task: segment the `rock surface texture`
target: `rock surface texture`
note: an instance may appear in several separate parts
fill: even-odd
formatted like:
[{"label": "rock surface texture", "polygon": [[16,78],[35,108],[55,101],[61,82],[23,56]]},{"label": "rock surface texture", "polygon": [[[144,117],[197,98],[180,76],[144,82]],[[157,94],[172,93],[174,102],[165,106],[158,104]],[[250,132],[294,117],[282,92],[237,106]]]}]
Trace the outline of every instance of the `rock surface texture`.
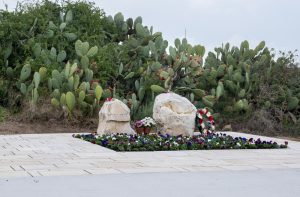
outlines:
[{"label": "rock surface texture", "polygon": [[113,99],[112,101],[106,101],[99,112],[99,123],[98,127],[97,132],[99,135],[106,134],[119,133],[123,133],[134,134],[135,133],[133,129],[131,128],[130,123],[130,109],[121,101],[117,99]]},{"label": "rock surface texture", "polygon": [[158,95],[155,99],[153,111],[153,117],[156,122],[162,127],[159,129],[161,133],[177,136],[177,135],[192,136],[195,128],[196,107],[186,98],[174,93],[165,93]]}]

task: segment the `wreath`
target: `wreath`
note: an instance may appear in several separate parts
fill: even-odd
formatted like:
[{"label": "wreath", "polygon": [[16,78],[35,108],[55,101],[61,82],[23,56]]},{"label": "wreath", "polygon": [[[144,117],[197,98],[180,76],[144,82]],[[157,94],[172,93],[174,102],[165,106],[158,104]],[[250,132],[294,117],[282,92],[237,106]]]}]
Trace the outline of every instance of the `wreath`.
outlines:
[{"label": "wreath", "polygon": [[[196,120],[196,124],[200,132],[203,132],[201,133],[206,134],[214,131],[215,129],[215,123],[213,117],[210,112],[209,112],[207,108],[201,108],[203,109],[198,109],[197,112]],[[204,118],[205,116],[207,120],[205,122]]]}]

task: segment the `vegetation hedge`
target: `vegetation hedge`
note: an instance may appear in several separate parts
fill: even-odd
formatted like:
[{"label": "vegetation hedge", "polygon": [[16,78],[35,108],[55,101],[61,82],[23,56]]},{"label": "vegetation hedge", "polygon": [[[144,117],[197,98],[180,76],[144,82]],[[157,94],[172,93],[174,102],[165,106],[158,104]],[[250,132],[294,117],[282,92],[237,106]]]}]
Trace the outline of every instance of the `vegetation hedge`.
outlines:
[{"label": "vegetation hedge", "polygon": [[112,97],[120,99],[131,108],[131,114],[133,121],[147,116],[151,116],[154,97],[161,92],[172,91],[186,97],[198,108],[208,107],[210,111],[214,116],[220,128],[230,123],[234,129],[245,129],[276,134],[286,134],[299,135],[300,127],[300,70],[294,52],[280,52],[276,55],[274,50],[267,47],[263,41],[255,48],[250,48],[248,41],[243,41],[240,46],[231,46],[228,42],[208,53],[204,60],[205,48],[201,45],[190,45],[186,39],[175,39],[173,48],[164,38],[162,32],[154,32],[152,27],[143,24],[142,17],[125,19],[121,12],[108,17],[103,10],[97,7],[92,3],[84,1],[68,2],[70,1],[54,2],[46,0],[37,3],[31,3],[19,4],[14,11],[0,10],[0,105],[6,108],[12,113],[27,112],[24,119],[48,119],[83,120],[87,118],[95,118],[99,109],[106,98]]}]

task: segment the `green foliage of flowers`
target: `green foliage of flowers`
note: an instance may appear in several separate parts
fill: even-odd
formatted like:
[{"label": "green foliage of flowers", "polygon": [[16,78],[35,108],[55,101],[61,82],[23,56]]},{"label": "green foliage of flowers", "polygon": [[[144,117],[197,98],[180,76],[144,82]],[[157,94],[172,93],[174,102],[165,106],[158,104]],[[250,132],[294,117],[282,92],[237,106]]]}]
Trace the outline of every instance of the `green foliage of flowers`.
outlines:
[{"label": "green foliage of flowers", "polygon": [[262,141],[259,139],[255,140],[252,138],[248,139],[240,137],[233,137],[229,135],[223,134],[217,134],[211,133],[207,135],[192,136],[190,137],[164,135],[160,134],[140,135],[116,134],[105,134],[100,136],[92,134],[81,134],[73,135],[73,137],[82,139],[98,145],[103,146],[116,151],[161,151],[184,150],[197,150],[220,149],[262,149],[283,148],[287,148],[287,142],[284,144],[278,144],[277,142],[269,141]]}]

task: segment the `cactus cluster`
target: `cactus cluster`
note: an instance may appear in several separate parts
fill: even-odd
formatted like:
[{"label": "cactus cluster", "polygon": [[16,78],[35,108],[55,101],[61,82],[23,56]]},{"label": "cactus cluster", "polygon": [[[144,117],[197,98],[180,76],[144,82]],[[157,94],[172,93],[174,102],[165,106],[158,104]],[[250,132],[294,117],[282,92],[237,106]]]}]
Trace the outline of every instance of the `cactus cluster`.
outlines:
[{"label": "cactus cluster", "polygon": [[[209,107],[210,111],[227,114],[236,114],[252,112],[253,106],[253,96],[258,93],[259,89],[258,85],[262,81],[256,76],[264,65],[270,65],[272,58],[271,52],[265,46],[265,42],[259,43],[257,47],[251,49],[247,41],[242,42],[240,47],[232,47],[228,44],[215,49],[215,52],[209,52],[204,65],[202,65],[205,48],[200,45],[193,46],[188,43],[186,39],[176,39],[174,43],[174,47],[170,46],[168,55],[166,51],[168,44],[162,37],[160,33],[153,33],[153,30],[143,26],[141,18],[137,18],[134,23],[131,18],[125,21],[123,15],[119,13],[112,20],[118,28],[122,30],[124,37],[118,37],[122,42],[120,50],[126,52],[130,58],[128,62],[121,59],[119,65],[114,89],[118,96],[130,103],[131,108],[134,113],[141,107],[153,101],[153,93],[160,93],[169,91],[173,91],[185,96],[190,99],[193,103],[199,107]],[[290,103],[288,109],[298,109],[298,98],[287,97],[285,101]],[[136,88],[127,95],[122,94],[122,90],[126,90],[128,86]],[[145,83],[140,89],[140,79]],[[123,85],[125,81],[127,87]]]},{"label": "cactus cluster", "polygon": [[202,64],[202,58],[205,52],[205,48],[200,45],[193,46],[189,44],[185,38],[181,41],[178,39],[175,40],[175,47],[169,46],[169,54],[164,59],[166,66],[159,70],[159,76],[163,83],[163,87],[158,86],[154,84],[151,87],[154,92],[171,91],[179,92],[189,97],[192,101],[196,98],[202,97],[204,91],[196,87],[196,78],[200,76],[203,71]]},{"label": "cactus cluster", "polygon": [[[294,117],[293,112],[297,113],[297,109],[299,108],[299,97],[297,97],[297,91],[293,92],[290,88],[296,89],[290,85],[284,83],[278,84],[277,79],[273,74],[278,69],[284,68],[280,64],[280,60],[275,61],[270,50],[266,47],[264,41],[260,42],[254,49],[250,49],[248,41],[245,41],[241,43],[240,47],[231,47],[228,43],[219,48],[215,48],[215,53],[209,52],[204,65],[204,70],[197,83],[199,88],[206,90],[207,95],[201,98],[200,104],[210,107],[212,111],[218,112],[226,116],[235,114],[248,113],[258,108],[273,109],[274,112],[280,108],[282,114],[288,112],[288,114]],[[270,89],[265,91],[264,88]]]},{"label": "cactus cluster", "polygon": [[66,31],[65,30],[67,26],[73,19],[73,14],[72,10],[68,10],[66,13],[60,12],[60,24],[58,25],[54,25],[56,24],[52,21],[49,21],[48,27],[47,31],[43,34],[43,36],[49,39],[54,37],[55,33],[55,32],[60,31],[58,32],[64,36],[68,41],[73,41],[77,39],[77,35],[74,33]]},{"label": "cactus cluster", "polygon": [[[159,32],[153,32],[153,27],[149,28],[142,24],[142,18],[138,17],[134,20],[131,18],[125,20],[123,15],[121,13],[117,13],[114,17],[108,17],[109,21],[120,31],[116,38],[119,42],[118,49],[120,53],[118,57],[119,62],[117,71],[115,74],[113,82],[110,86],[113,91],[113,96],[122,100],[130,106],[132,115],[136,114],[137,111],[145,106],[149,106],[152,101],[153,103],[154,95],[150,85],[159,81],[159,72],[163,69],[168,42],[162,38],[162,34]],[[129,92],[127,91],[128,87],[134,87]]]},{"label": "cactus cluster", "polygon": [[42,47],[40,43],[35,43],[32,47],[32,51],[36,59],[40,59],[44,64],[49,65],[53,64],[54,63],[61,63],[66,59],[67,55],[65,50],[57,51],[58,50],[54,47],[50,47],[52,48],[50,50],[44,49]]},{"label": "cactus cluster", "polygon": [[[186,97],[199,108],[208,107],[216,119],[216,113],[220,113],[226,118],[232,116],[239,117],[261,108],[273,113],[280,111],[278,117],[287,116],[289,121],[295,122],[300,121],[299,101],[300,95],[299,75],[286,76],[291,72],[292,58],[286,57],[275,58],[264,42],[259,43],[257,47],[251,48],[246,40],[238,47],[226,44],[207,54],[207,59],[203,61],[205,49],[202,45],[190,45],[186,39],[175,39],[174,44],[168,47],[168,42],[164,40],[161,32],[154,32],[153,28],[145,25],[141,17],[125,19],[121,12],[112,17],[103,15],[99,9],[92,9],[93,6],[80,2],[75,3],[67,2],[63,5],[48,4],[31,17],[29,21],[21,20],[29,24],[20,26],[20,20],[13,25],[21,32],[16,32],[7,21],[12,20],[5,15],[6,19],[0,25],[0,72],[0,102],[5,101],[13,103],[17,106],[23,101],[31,101],[36,105],[47,100],[58,110],[66,112],[69,116],[81,114],[93,116],[102,103],[103,98],[115,97],[125,102],[131,109],[132,119],[140,119],[150,115],[155,95],[164,92],[172,91]],[[10,13],[16,17],[28,17],[21,13]],[[50,13],[47,18],[43,18],[44,9]],[[9,95],[9,91],[17,91]],[[15,99],[12,95],[17,95]]]},{"label": "cactus cluster", "polygon": [[[66,31],[65,30],[69,23],[71,23],[73,19],[73,14],[72,10],[69,10],[65,13],[61,12],[60,15],[60,24],[56,25],[55,25],[53,21],[50,20],[47,28],[43,34],[38,35],[38,37],[43,38],[50,40],[66,38],[68,41],[74,41],[77,39],[77,35],[74,33]],[[66,51],[62,49],[58,51],[53,45],[49,50],[44,47],[44,43],[36,42],[35,43],[35,39],[31,38],[30,40],[29,38],[29,44],[32,45],[32,51],[35,58],[40,58],[44,63],[45,64],[49,65],[54,62],[60,63],[64,61],[66,59],[67,55]],[[63,47],[59,47],[57,48],[61,48]]]},{"label": "cactus cluster", "polygon": [[81,59],[80,58],[81,67],[84,69],[88,68],[90,63],[89,57],[90,58],[96,55],[98,51],[98,47],[96,46],[90,47],[88,42],[82,42],[81,40],[77,40],[75,43],[75,47],[76,53]]},{"label": "cactus cluster", "polygon": [[97,83],[92,82],[93,76],[93,72],[90,68],[90,59],[97,54],[98,50],[97,46],[90,47],[88,42],[83,42],[78,39],[75,43],[75,49],[76,53],[80,59],[80,61],[74,59],[74,63],[67,62],[64,69],[61,72],[56,69],[52,70],[51,76],[48,80],[48,88],[52,96],[51,102],[54,107],[62,107],[62,109],[67,109],[68,114],[71,115],[77,103],[80,109],[83,109],[89,113],[93,114],[95,109],[99,106],[99,102],[102,96],[103,88]]},{"label": "cactus cluster", "polygon": [[51,102],[54,107],[62,107],[63,109],[67,109],[68,114],[71,115],[77,103],[77,105],[79,108],[87,110],[89,113],[93,113],[93,110],[97,108],[100,100],[102,96],[103,90],[101,86],[97,83],[91,82],[91,76],[89,81],[85,81],[87,77],[84,75],[89,75],[88,72],[83,72],[78,67],[77,63],[73,63],[72,66],[69,61],[65,66],[65,68],[60,72],[57,70],[53,70],[51,78],[48,79],[48,87],[50,92],[52,92],[51,97],[52,97]]},{"label": "cactus cluster", "polygon": [[216,108],[221,107],[227,112],[232,112],[249,111],[251,107],[251,103],[249,103],[250,96],[253,90],[253,86],[255,86],[255,76],[253,76],[253,70],[262,65],[269,60],[265,57],[269,56],[269,51],[265,47],[265,43],[261,42],[255,49],[250,49],[247,40],[241,43],[240,48],[236,47],[230,47],[228,43],[221,47],[215,49],[215,53],[209,52],[205,62],[203,74],[199,81],[199,86],[204,89],[209,91],[210,99],[206,99],[207,96],[202,99],[203,103],[212,108],[217,104]]},{"label": "cactus cluster", "polygon": [[[29,61],[25,63],[21,70],[18,85],[20,92],[26,97],[30,95],[33,104],[37,104],[39,96],[39,88],[45,88],[46,84],[51,96],[51,103],[54,107],[62,109],[68,113],[71,117],[75,108],[81,109],[84,113],[93,114],[95,110],[99,107],[100,101],[103,95],[103,89],[98,82],[93,82],[93,72],[90,68],[90,58],[93,58],[97,54],[98,50],[97,46],[90,47],[88,42],[83,42],[78,39],[75,43],[75,49],[78,59],[72,60],[72,65],[69,60],[65,65],[63,69],[47,69],[51,64],[55,63],[64,64],[63,62],[66,58],[66,52],[63,50],[57,53],[56,47],[51,47],[51,50],[44,49],[40,43],[35,43],[32,48],[33,53],[35,58],[42,58],[47,66],[42,66],[37,69],[34,61]],[[9,67],[6,72],[8,77],[13,77],[14,73],[13,69]],[[64,18],[66,23],[71,21],[71,12],[68,12]],[[51,28],[54,28],[54,24],[50,23]],[[109,96],[106,89],[105,94]]]},{"label": "cactus cluster", "polygon": [[[19,80],[17,83],[17,84],[22,95],[27,96],[30,92],[31,94],[31,100],[34,105],[36,105],[38,101],[39,96],[38,89],[40,85],[41,81],[45,80],[47,69],[43,67],[40,68],[39,72],[34,72],[32,81],[28,80],[31,76],[32,71],[31,69],[31,65],[28,63],[26,63],[22,68],[20,74]],[[8,72],[13,72],[12,70]]]}]

